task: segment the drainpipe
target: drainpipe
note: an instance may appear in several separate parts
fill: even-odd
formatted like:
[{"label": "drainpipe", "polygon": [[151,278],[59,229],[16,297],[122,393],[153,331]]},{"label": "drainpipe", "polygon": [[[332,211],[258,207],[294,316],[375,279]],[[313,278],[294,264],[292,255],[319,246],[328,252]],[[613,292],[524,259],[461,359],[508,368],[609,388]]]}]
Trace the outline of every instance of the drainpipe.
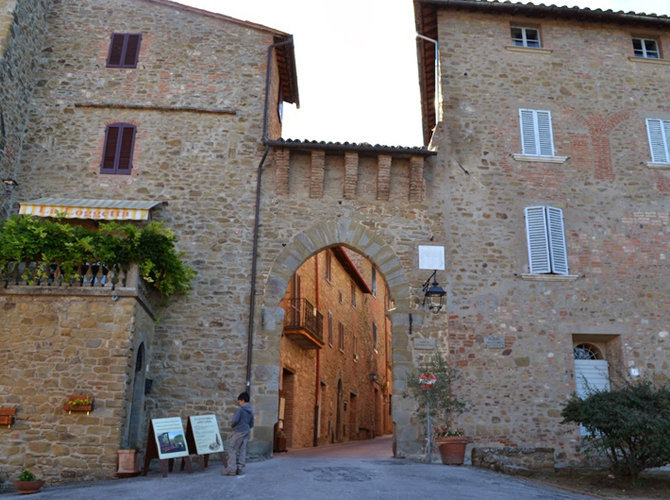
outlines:
[{"label": "drainpipe", "polygon": [[433,39],[417,33],[416,37],[434,44],[435,46],[435,104],[434,102],[436,116],[435,117],[436,123],[439,119],[439,106],[441,91],[441,86],[439,80],[439,45],[437,40]]},{"label": "drainpipe", "polygon": [[[313,445],[318,447],[319,414],[320,380],[320,349],[316,349],[316,362],[315,391],[314,414]],[[315,288],[316,302],[315,307],[318,314],[319,308],[319,277],[318,254],[315,254]]]},{"label": "drainpipe", "polygon": [[263,131],[262,142],[266,144],[264,153],[257,168],[257,178],[255,204],[255,214],[253,230],[252,264],[251,268],[250,285],[250,296],[248,328],[246,372],[246,380],[245,384],[247,393],[251,393],[250,387],[254,330],[255,301],[257,265],[258,239],[260,220],[260,212],[261,190],[262,173],[265,161],[270,149],[268,142],[267,132],[268,112],[268,103],[269,99],[272,55],[275,48],[280,46],[293,44],[293,37],[289,35],[286,40],[272,44],[268,47],[267,56],[267,62],[265,88],[266,87],[264,108]]}]

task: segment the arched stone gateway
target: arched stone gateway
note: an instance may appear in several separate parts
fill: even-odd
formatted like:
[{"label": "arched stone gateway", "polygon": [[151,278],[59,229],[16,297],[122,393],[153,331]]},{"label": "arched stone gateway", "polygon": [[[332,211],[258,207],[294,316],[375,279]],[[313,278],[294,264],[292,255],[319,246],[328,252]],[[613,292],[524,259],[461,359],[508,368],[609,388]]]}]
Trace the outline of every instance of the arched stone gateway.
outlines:
[{"label": "arched stone gateway", "polygon": [[[253,446],[257,453],[270,454],[273,431],[278,409],[279,373],[279,357],[284,311],[280,304],[292,276],[304,261],[322,249],[336,245],[341,245],[355,250],[374,263],[385,279],[395,303],[395,310],[389,313],[392,323],[393,369],[393,385],[396,391],[404,389],[404,378],[412,362],[408,335],[410,304],[410,285],[407,274],[393,248],[384,241],[380,234],[351,219],[339,218],[335,220],[321,221],[295,236],[275,259],[269,272],[260,301],[262,318],[253,343],[252,387],[256,412],[256,426]],[[399,455],[405,452],[410,442],[401,431],[407,428],[411,408],[400,398],[394,398],[393,411]],[[417,440],[411,431],[413,441]]]}]

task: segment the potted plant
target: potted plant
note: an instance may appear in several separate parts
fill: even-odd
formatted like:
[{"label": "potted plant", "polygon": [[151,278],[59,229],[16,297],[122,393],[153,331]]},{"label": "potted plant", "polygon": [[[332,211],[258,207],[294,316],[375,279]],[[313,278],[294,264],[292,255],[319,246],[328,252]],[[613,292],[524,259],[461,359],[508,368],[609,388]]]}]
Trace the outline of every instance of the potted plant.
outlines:
[{"label": "potted plant", "polygon": [[[434,440],[440,450],[442,462],[447,465],[463,465],[466,445],[472,441],[469,437],[465,436],[464,430],[456,428],[454,420],[456,416],[462,413],[466,408],[466,404],[455,392],[455,382],[461,377],[456,368],[450,366],[442,354],[435,352],[432,357],[420,364],[418,368],[409,372],[407,376],[407,388],[403,393],[403,397],[410,397],[416,400],[417,406],[415,413],[425,425],[430,414],[431,422],[437,423],[434,432],[427,430],[426,440]],[[432,448],[427,445],[427,451]]]},{"label": "potted plant", "polygon": [[121,449],[117,450],[118,456],[118,467],[116,475],[121,478],[138,476],[141,472],[141,460],[142,456],[140,451],[137,447],[133,449]]},{"label": "potted plant", "polygon": [[83,412],[85,411],[87,415],[93,410],[94,396],[90,395],[74,394],[69,394],[63,408],[69,413],[73,412]]},{"label": "potted plant", "polygon": [[44,485],[44,481],[36,479],[35,475],[28,469],[24,469],[20,474],[18,480],[13,483],[16,488],[18,489],[20,494],[26,494],[35,493],[39,491]]}]

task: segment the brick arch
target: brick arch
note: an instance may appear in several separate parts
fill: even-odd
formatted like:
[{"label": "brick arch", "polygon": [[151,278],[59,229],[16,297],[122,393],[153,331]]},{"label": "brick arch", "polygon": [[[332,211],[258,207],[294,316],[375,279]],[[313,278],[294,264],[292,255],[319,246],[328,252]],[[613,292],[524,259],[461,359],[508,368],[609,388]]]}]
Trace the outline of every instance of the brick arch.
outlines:
[{"label": "brick arch", "polygon": [[[394,374],[394,385],[407,373],[411,360],[409,345],[408,320],[410,309],[410,286],[406,272],[393,248],[385,241],[381,234],[368,228],[356,220],[339,218],[319,222],[295,236],[275,259],[264,284],[261,301],[261,312],[262,318],[253,343],[253,361],[251,383],[256,408],[257,420],[253,438],[256,449],[259,453],[269,455],[272,444],[272,430],[277,418],[280,368],[279,364],[280,342],[284,313],[280,305],[292,276],[307,259],[323,249],[336,245],[341,245],[358,252],[374,263],[384,278],[395,303],[395,310],[391,313]],[[410,414],[400,405],[394,405],[394,419],[407,420]]]}]

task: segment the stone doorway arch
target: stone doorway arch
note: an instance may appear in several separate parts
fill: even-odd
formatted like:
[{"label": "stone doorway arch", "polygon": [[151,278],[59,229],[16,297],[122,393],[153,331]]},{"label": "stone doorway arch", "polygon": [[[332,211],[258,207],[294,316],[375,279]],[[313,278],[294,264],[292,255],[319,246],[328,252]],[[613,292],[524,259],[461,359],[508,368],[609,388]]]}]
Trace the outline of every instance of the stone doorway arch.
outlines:
[{"label": "stone doorway arch", "polygon": [[[321,250],[336,245],[345,246],[361,254],[373,263],[384,277],[395,304],[394,312],[389,313],[392,325],[393,375],[393,386],[401,391],[404,387],[405,375],[412,365],[412,358],[409,347],[410,286],[406,270],[396,252],[384,239],[381,234],[352,219],[337,218],[319,222],[294,237],[277,256],[268,273],[262,295],[259,299],[262,318],[256,323],[261,325],[255,335],[253,346],[252,387],[257,418],[253,439],[258,453],[269,454],[272,449],[273,431],[278,410],[280,341],[285,310],[279,306],[292,277],[305,260]],[[394,398],[393,419],[398,424],[409,424],[411,408]]]}]

